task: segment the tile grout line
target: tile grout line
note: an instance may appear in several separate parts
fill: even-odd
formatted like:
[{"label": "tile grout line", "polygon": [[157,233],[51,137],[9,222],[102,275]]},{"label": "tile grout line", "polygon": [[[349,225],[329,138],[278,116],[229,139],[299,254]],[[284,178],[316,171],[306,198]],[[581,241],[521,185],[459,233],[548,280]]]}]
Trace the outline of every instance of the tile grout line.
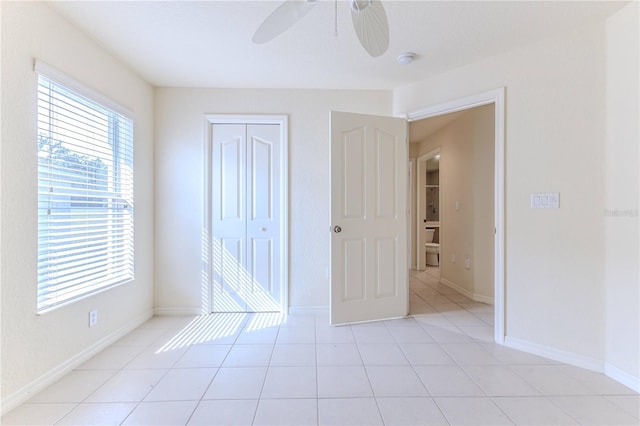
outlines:
[{"label": "tile grout line", "polygon": [[[204,390],[194,409],[190,415],[185,423],[186,426],[191,420],[203,401],[206,394],[210,388],[213,382],[218,375],[219,372],[232,349],[239,338],[241,331],[234,339],[229,348],[227,352],[223,358],[220,362],[218,368],[217,366],[216,371],[209,383]],[[190,349],[191,348],[197,345],[191,345]],[[182,356],[186,355],[186,351],[184,355]]]},{"label": "tile grout line", "polygon": [[[187,351],[185,351],[182,355],[177,358],[159,379],[155,384],[150,387],[150,388],[144,396],[142,396],[141,400],[137,402],[135,407],[127,414],[120,423],[120,425],[124,425],[128,418],[141,406],[145,399],[155,388],[169,373],[175,364],[184,356]],[[160,337],[147,346],[142,350],[138,356],[143,353],[146,349],[151,348],[155,343],[164,338],[165,337]],[[121,368],[124,370],[127,365],[132,362],[135,358]],[[143,370],[149,370],[148,368]]]},{"label": "tile grout line", "polygon": [[317,326],[317,314],[314,314],[314,357],[315,361],[316,381],[316,425],[319,426],[320,422],[320,401],[319,382],[318,349]]},{"label": "tile grout line", "polygon": [[[159,341],[162,337],[159,337],[146,345],[122,345],[125,346],[133,346],[135,347],[140,346],[141,348],[130,360],[126,362],[118,369],[113,369],[114,373],[108,377],[105,381],[92,392],[87,395],[83,400],[79,402],[68,412],[53,424],[58,424],[73,411],[79,407],[89,399],[93,395],[102,388],[113,378],[119,373],[125,370],[127,365],[128,365],[139,356],[147,349],[151,347],[155,342]],[[137,408],[152,389],[139,401],[135,402],[135,406],[131,410],[124,418],[120,424],[123,424],[126,420]],[[167,370],[163,376],[158,381],[158,383],[165,377],[169,370]],[[90,369],[89,371],[99,371],[96,369]],[[115,402],[111,401],[110,403],[123,403],[121,402]],[[81,369],[76,371],[82,371]],[[113,345],[108,346],[112,347]]]},{"label": "tile grout line", "polygon": [[260,407],[262,398],[262,394],[268,377],[274,350],[281,330],[281,326],[279,324],[272,346],[270,355],[267,364],[265,374],[260,391],[258,395],[256,407],[254,411],[251,424],[254,425],[256,420],[258,411]]}]

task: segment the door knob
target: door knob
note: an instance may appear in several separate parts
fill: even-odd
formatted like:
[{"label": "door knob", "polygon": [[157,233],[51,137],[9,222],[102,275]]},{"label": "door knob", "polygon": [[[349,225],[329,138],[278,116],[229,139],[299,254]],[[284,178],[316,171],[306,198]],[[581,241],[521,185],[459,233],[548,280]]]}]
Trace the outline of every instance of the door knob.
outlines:
[{"label": "door knob", "polygon": [[263,232],[264,232],[268,229],[265,227],[260,227],[259,230]]},{"label": "door knob", "polygon": [[342,229],[341,228],[340,226],[335,226],[334,229],[333,229],[335,233],[340,233]]}]

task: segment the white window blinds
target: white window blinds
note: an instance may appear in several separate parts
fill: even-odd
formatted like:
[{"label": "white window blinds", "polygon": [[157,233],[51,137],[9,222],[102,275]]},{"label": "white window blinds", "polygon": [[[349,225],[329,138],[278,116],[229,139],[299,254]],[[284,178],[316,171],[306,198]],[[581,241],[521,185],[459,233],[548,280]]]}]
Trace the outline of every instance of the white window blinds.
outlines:
[{"label": "white window blinds", "polygon": [[37,310],[42,312],[85,296],[131,280],[134,276],[133,200],[133,124],[131,119],[64,86],[40,73],[38,79],[38,279]]}]

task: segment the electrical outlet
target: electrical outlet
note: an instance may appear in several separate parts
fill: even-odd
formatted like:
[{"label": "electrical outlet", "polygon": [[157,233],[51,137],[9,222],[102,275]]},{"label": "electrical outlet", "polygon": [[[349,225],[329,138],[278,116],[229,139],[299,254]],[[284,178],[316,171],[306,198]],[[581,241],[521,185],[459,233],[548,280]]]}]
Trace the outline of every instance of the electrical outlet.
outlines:
[{"label": "electrical outlet", "polygon": [[97,310],[93,310],[89,312],[89,326],[90,328],[96,325],[98,321],[98,314]]},{"label": "electrical outlet", "polygon": [[470,269],[470,257],[466,256],[464,261],[465,267],[466,269]]},{"label": "electrical outlet", "polygon": [[452,263],[456,263],[456,254],[454,253],[452,253],[451,257],[451,261]]}]

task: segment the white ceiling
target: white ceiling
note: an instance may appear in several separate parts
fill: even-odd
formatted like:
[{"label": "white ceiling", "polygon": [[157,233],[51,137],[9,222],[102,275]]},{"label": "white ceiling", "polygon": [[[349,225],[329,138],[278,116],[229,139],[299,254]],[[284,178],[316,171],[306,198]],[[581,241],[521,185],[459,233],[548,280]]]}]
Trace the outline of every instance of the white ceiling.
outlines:
[{"label": "white ceiling", "polygon": [[[533,1],[529,2],[506,1],[486,2],[383,0],[390,26],[390,43],[388,51],[378,58],[371,58],[360,46],[352,26],[349,5],[346,1],[321,0],[301,21],[267,44],[254,45],[250,38],[261,23],[281,1],[224,1],[53,1],[49,4],[154,86],[171,87],[297,88],[338,89],[391,89],[545,38],[573,27],[600,20],[622,7],[626,2]],[[396,56],[407,51],[416,52],[417,60],[409,65],[397,65]],[[334,12],[337,8],[338,36],[334,35]]]}]

